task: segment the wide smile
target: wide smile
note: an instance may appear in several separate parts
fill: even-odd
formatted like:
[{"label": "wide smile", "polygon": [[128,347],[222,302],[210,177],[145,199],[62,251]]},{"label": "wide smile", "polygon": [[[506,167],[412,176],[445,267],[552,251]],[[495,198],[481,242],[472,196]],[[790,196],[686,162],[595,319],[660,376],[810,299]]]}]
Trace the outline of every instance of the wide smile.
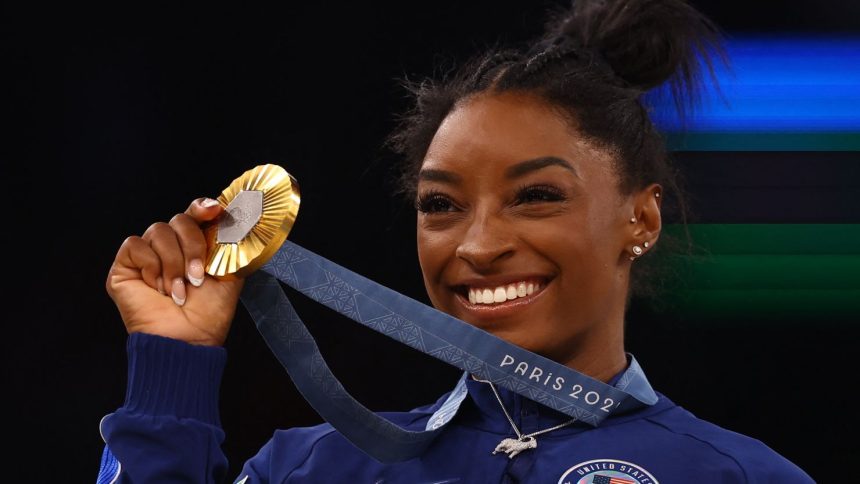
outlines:
[{"label": "wide smile", "polygon": [[538,301],[552,282],[552,278],[546,277],[532,277],[521,280],[514,281],[494,286],[478,284],[460,285],[452,287],[458,302],[467,315],[479,319],[495,319],[512,315],[529,307]]}]

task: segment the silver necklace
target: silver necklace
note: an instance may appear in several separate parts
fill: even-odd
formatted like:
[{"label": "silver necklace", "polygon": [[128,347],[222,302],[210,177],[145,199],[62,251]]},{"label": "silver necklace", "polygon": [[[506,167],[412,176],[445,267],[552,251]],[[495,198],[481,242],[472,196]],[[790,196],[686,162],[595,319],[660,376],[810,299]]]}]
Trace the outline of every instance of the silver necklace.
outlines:
[{"label": "silver necklace", "polygon": [[489,384],[503,411],[517,436],[517,439],[509,438],[503,439],[496,447],[492,454],[494,455],[500,452],[506,453],[511,459],[523,451],[536,448],[537,446],[536,436],[567,426],[575,422],[576,418],[570,420],[552,427],[528,434],[522,434],[507,411],[498,392],[492,382],[478,379],[471,375],[472,379],[476,381]]}]

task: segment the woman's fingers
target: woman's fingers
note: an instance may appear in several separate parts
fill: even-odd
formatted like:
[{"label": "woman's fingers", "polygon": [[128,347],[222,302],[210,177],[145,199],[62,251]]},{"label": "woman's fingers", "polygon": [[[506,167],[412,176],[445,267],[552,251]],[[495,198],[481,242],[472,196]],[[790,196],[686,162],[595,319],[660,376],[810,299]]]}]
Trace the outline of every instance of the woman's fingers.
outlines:
[{"label": "woman's fingers", "polygon": [[203,261],[206,260],[206,254],[207,248],[204,234],[200,226],[204,223],[215,219],[222,213],[223,208],[217,200],[206,197],[199,197],[192,202],[183,214],[178,214],[172,218],[170,224],[174,227],[186,258],[186,275],[190,283],[198,287],[202,285],[205,279],[205,269]]},{"label": "woman's fingers", "polygon": [[169,224],[162,222],[156,222],[149,227],[142,237],[143,240],[148,242],[161,261],[161,270],[162,282],[165,292],[171,295],[177,305],[184,305],[186,298],[186,292],[184,283],[186,262],[178,238],[174,230]]},{"label": "woman's fingers", "polygon": [[204,234],[200,227],[194,218],[186,213],[176,215],[170,220],[169,224],[173,229],[177,237],[185,259],[185,274],[189,282],[197,288],[203,284],[205,275],[203,261],[206,255],[206,243]]},{"label": "woman's fingers", "polygon": [[217,200],[202,197],[193,201],[185,212],[174,216],[169,223],[157,222],[151,225],[140,238],[143,243],[149,245],[159,262],[159,272],[150,285],[163,292],[171,295],[175,303],[181,306],[185,303],[187,296],[185,280],[198,287],[203,284],[205,277],[203,261],[206,253],[206,242],[200,224],[215,219],[223,210]]},{"label": "woman's fingers", "polygon": [[109,273],[107,288],[109,295],[113,295],[114,284],[119,281],[112,280],[116,275],[123,279],[127,277],[136,277],[129,275],[117,273],[118,267],[123,267],[127,270],[138,271],[142,280],[149,286],[164,293],[161,283],[162,275],[161,260],[149,243],[138,236],[128,236],[119,249],[113,269]]}]

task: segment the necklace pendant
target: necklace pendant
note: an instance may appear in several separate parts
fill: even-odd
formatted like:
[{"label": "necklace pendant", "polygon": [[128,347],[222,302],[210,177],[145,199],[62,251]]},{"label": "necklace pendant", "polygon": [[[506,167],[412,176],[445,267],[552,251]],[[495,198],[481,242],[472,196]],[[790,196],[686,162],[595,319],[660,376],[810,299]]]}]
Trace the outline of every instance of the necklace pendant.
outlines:
[{"label": "necklace pendant", "polygon": [[522,452],[529,449],[533,449],[537,447],[536,439],[533,437],[526,437],[524,436],[519,439],[507,438],[501,441],[496,447],[492,454],[496,454],[500,452],[506,453],[511,459]]}]

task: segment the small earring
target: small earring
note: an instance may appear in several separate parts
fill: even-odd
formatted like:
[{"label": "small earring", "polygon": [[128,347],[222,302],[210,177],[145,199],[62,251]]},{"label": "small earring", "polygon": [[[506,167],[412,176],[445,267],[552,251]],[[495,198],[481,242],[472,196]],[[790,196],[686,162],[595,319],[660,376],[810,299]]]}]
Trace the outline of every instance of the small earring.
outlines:
[{"label": "small earring", "polygon": [[631,223],[635,223],[636,222],[636,218],[634,217],[633,216],[630,220]]},{"label": "small earring", "polygon": [[632,250],[635,255],[628,258],[632,261],[634,260],[643,253],[643,251],[641,247],[637,246],[633,246]]},{"label": "small earring", "polygon": [[655,195],[656,198],[659,198],[660,197],[660,193],[658,192],[656,192]]},{"label": "small earring", "polygon": [[643,243],[643,246],[646,248],[650,247],[649,246],[649,241],[648,243],[647,241]]}]

